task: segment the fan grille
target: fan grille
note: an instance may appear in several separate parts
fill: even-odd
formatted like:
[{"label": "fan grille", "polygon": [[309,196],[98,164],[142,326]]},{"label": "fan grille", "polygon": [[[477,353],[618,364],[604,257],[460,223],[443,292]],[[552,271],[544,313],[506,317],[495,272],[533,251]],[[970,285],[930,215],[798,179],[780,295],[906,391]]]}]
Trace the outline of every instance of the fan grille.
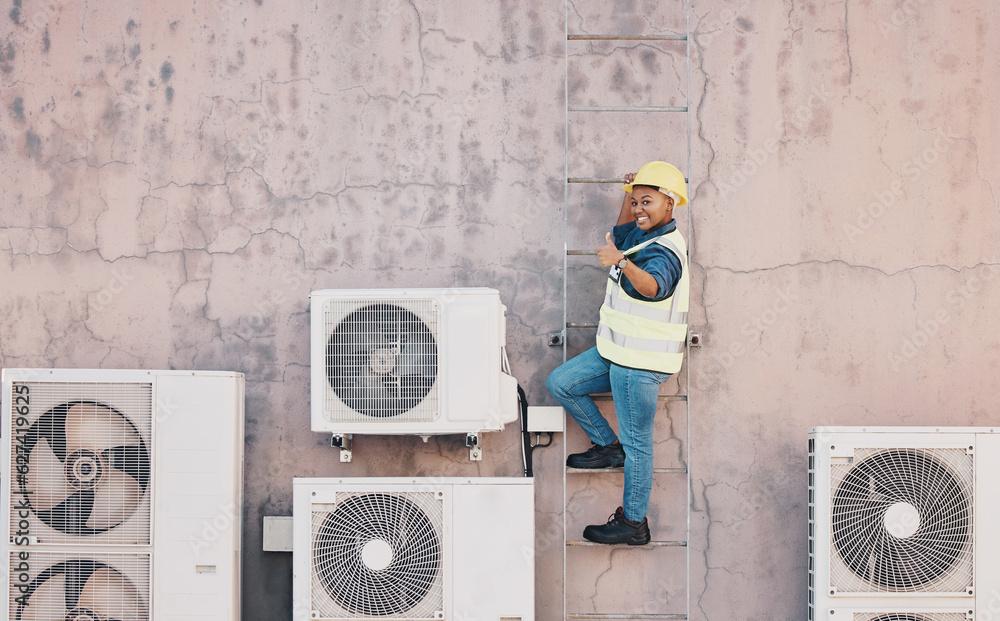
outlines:
[{"label": "fan grille", "polygon": [[390,300],[375,302],[368,300],[330,300],[325,307],[326,366],[326,412],[332,422],[382,421],[393,422],[426,422],[435,420],[438,412],[438,309],[435,300]]},{"label": "fan grille", "polygon": [[882,613],[854,613],[852,621],[966,621],[970,618],[965,612],[947,613]]},{"label": "fan grille", "polygon": [[11,532],[28,531],[24,543],[58,545],[84,542],[117,545],[147,545],[150,539],[150,516],[149,489],[152,459],[150,442],[152,415],[151,385],[147,383],[72,383],[26,382],[12,384],[11,457],[10,514]]},{"label": "fan grille", "polygon": [[831,555],[831,584],[837,592],[911,592],[966,593],[972,587],[973,457],[966,449],[857,449],[852,464],[832,465],[831,538],[835,554]]},{"label": "fan grille", "polygon": [[336,495],[335,505],[314,505],[312,516],[312,608],[319,618],[330,619],[378,618],[383,619],[432,620],[443,618],[443,521],[442,494],[437,492],[363,493],[342,492]]},{"label": "fan grille", "polygon": [[11,621],[86,621],[112,619],[124,621],[149,621],[150,581],[150,557],[146,554],[89,554],[82,556],[44,552],[33,552],[25,560],[16,551],[9,558],[10,577],[9,609]]}]

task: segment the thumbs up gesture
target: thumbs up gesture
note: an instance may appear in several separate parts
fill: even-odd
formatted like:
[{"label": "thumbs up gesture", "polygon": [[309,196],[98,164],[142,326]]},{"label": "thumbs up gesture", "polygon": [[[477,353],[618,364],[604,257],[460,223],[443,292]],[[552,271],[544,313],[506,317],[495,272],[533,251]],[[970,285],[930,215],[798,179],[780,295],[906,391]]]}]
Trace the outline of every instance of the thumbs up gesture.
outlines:
[{"label": "thumbs up gesture", "polygon": [[602,266],[609,266],[616,265],[625,255],[615,247],[614,241],[610,232],[608,232],[605,239],[606,245],[596,249],[599,261]]}]

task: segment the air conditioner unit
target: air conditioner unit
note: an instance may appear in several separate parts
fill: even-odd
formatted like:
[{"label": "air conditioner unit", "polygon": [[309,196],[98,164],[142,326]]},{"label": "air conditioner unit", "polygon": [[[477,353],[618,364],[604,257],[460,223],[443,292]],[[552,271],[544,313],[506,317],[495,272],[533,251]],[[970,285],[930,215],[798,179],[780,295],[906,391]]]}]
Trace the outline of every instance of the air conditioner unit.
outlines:
[{"label": "air conditioner unit", "polygon": [[4,535],[0,542],[7,566],[8,597],[0,598],[0,619],[7,621],[61,620],[86,621],[101,619],[176,621],[183,619],[239,619],[244,383],[243,374],[216,372],[108,370],[4,369],[2,374],[3,456],[3,489]]},{"label": "air conditioner unit", "polygon": [[505,309],[496,290],[485,288],[322,290],[311,293],[311,341],[312,429],[342,437],[354,434],[390,435],[395,434],[428,435],[465,433],[474,436],[483,431],[499,430],[517,418],[516,380],[504,371],[502,364],[505,342]]},{"label": "air conditioner unit", "polygon": [[848,621],[967,621],[974,618],[969,612],[939,613],[911,612],[881,613],[860,613],[856,612],[843,616]]},{"label": "air conditioner unit", "polygon": [[945,427],[817,427],[809,431],[809,619],[865,621],[954,621],[983,618],[978,613],[1000,612],[1000,567],[995,558],[1000,541],[1000,429]]},{"label": "air conditioner unit", "polygon": [[532,621],[534,617],[534,494],[532,478],[435,478],[421,479],[357,478],[349,479],[294,479],[293,621],[375,619],[382,621],[432,621],[474,619]]}]

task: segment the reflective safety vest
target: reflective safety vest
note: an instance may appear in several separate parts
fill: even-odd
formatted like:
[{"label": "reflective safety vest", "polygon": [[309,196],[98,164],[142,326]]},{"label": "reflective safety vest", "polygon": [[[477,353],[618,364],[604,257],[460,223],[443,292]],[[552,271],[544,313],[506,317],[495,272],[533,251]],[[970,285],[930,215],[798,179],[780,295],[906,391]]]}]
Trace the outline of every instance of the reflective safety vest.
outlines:
[{"label": "reflective safety vest", "polygon": [[606,359],[623,366],[672,374],[680,371],[687,337],[687,318],[689,307],[689,271],[686,262],[686,244],[680,233],[674,230],[622,252],[628,256],[653,243],[661,244],[677,256],[681,264],[681,276],[671,296],[663,300],[652,302],[630,297],[619,284],[620,268],[612,266],[607,285],[605,301],[600,310],[600,320],[596,339],[599,353]]}]

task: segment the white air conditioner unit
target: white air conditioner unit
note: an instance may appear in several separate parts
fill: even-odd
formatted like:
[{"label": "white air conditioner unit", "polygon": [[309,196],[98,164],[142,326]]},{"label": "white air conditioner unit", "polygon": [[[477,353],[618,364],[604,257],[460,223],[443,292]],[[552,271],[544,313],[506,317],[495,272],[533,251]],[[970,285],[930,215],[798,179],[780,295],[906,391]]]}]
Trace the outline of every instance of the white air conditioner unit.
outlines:
[{"label": "white air conditioner unit", "polygon": [[[929,613],[916,611],[914,612],[876,613],[859,612],[847,613],[842,617],[848,621],[968,621],[974,618],[969,611],[961,612]],[[840,618],[836,612],[829,618],[833,619],[835,617]]]},{"label": "white air conditioner unit", "polygon": [[534,494],[532,478],[435,478],[421,479],[357,478],[349,479],[294,479],[293,621],[375,619],[382,621],[460,621],[464,619],[527,621],[534,620]]},{"label": "white air conditioner unit", "polygon": [[809,620],[860,621],[960,621],[1000,612],[1000,565],[995,558],[1000,539],[1000,429],[943,427],[817,427],[809,431]]},{"label": "white air conditioner unit", "polygon": [[496,290],[485,288],[428,289],[321,290],[311,293],[311,338],[312,430],[343,437],[352,434],[394,435],[477,434],[483,431],[499,430],[517,418],[516,380],[504,371],[505,309]]},{"label": "white air conditioner unit", "polygon": [[8,596],[0,599],[0,619],[7,621],[67,620],[86,621],[101,619],[171,621],[208,618],[234,621],[240,618],[242,469],[244,377],[237,373],[177,371],[4,369],[2,376],[3,496],[4,534],[0,542],[7,567]]}]

